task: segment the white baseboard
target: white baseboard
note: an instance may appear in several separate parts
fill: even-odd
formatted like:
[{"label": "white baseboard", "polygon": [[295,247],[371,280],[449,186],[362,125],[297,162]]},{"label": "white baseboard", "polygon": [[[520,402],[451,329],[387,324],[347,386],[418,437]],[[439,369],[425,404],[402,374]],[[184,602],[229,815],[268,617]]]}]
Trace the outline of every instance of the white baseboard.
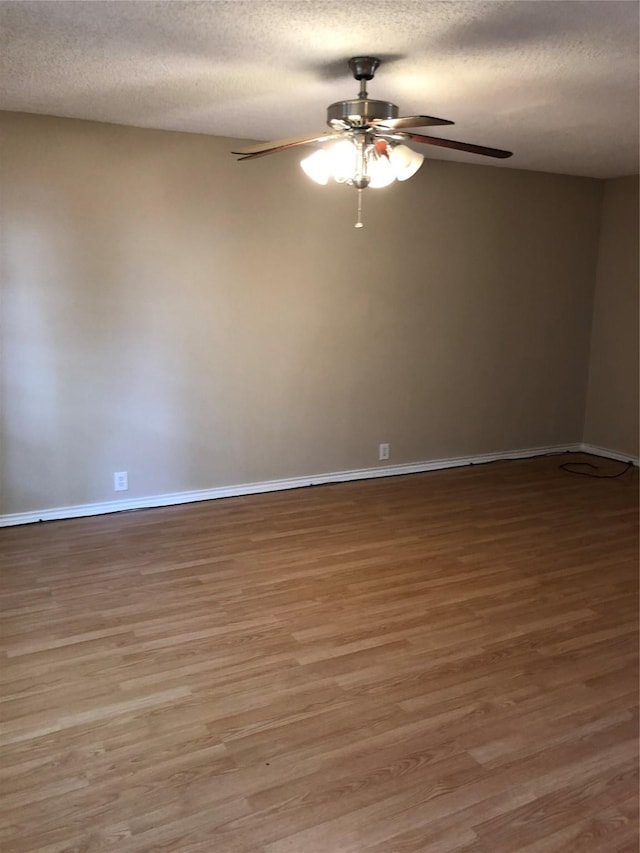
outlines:
[{"label": "white baseboard", "polygon": [[640,458],[601,447],[593,445],[587,443],[583,443],[580,448],[582,452],[618,461],[630,463],[638,468],[640,465]]},{"label": "white baseboard", "polygon": [[470,456],[449,458],[397,465],[333,472],[307,476],[160,495],[31,511],[0,516],[0,527],[4,527],[38,522],[92,516],[130,510],[151,508],[246,495],[299,488],[308,486],[425,472],[442,469],[481,464],[502,460],[515,459],[570,452],[584,452],[639,464],[637,460],[605,449],[579,443],[575,444],[531,448]]}]

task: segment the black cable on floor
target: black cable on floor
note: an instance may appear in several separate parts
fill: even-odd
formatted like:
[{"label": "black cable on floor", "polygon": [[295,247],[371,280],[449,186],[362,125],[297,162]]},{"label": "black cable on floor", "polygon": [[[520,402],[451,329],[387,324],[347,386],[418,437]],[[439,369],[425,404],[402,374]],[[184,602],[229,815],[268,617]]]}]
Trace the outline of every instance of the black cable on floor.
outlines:
[{"label": "black cable on floor", "polygon": [[576,466],[586,467],[597,471],[601,470],[600,466],[584,461],[577,461],[573,462],[560,463],[559,468],[570,473],[594,478],[609,479],[619,478],[625,475],[629,470],[633,468],[633,462],[628,462],[624,463],[624,468],[619,472],[614,474],[592,473],[588,471],[573,470]]}]

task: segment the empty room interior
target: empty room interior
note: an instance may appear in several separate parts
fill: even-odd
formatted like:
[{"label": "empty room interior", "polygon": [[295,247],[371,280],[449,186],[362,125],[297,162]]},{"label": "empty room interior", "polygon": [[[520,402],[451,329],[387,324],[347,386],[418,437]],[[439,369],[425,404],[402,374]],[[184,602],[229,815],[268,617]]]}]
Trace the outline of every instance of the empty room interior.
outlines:
[{"label": "empty room interior", "polygon": [[10,2],[0,1],[1,286],[0,509],[0,849],[5,853],[574,853],[638,853],[638,491],[639,475],[638,6],[637,2],[294,2],[290,0]]}]

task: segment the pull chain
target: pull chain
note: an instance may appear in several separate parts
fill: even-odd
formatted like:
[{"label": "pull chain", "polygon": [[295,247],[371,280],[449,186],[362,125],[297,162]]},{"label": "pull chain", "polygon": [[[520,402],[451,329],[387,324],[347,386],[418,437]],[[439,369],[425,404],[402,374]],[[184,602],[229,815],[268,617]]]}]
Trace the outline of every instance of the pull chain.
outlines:
[{"label": "pull chain", "polygon": [[357,228],[363,228],[362,215],[362,189],[358,189],[358,199],[357,216],[357,220],[354,227]]}]

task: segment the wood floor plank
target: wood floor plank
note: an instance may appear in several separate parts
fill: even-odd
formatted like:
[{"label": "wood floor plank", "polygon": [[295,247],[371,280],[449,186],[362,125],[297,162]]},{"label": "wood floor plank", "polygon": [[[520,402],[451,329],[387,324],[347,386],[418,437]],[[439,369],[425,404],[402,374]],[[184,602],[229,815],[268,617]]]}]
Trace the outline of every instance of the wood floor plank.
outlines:
[{"label": "wood floor plank", "polygon": [[638,847],[638,478],[635,470],[611,481],[574,476],[558,469],[564,457],[549,457],[12,528],[0,530],[0,849],[5,853],[152,853],[522,853],[625,853]]}]

